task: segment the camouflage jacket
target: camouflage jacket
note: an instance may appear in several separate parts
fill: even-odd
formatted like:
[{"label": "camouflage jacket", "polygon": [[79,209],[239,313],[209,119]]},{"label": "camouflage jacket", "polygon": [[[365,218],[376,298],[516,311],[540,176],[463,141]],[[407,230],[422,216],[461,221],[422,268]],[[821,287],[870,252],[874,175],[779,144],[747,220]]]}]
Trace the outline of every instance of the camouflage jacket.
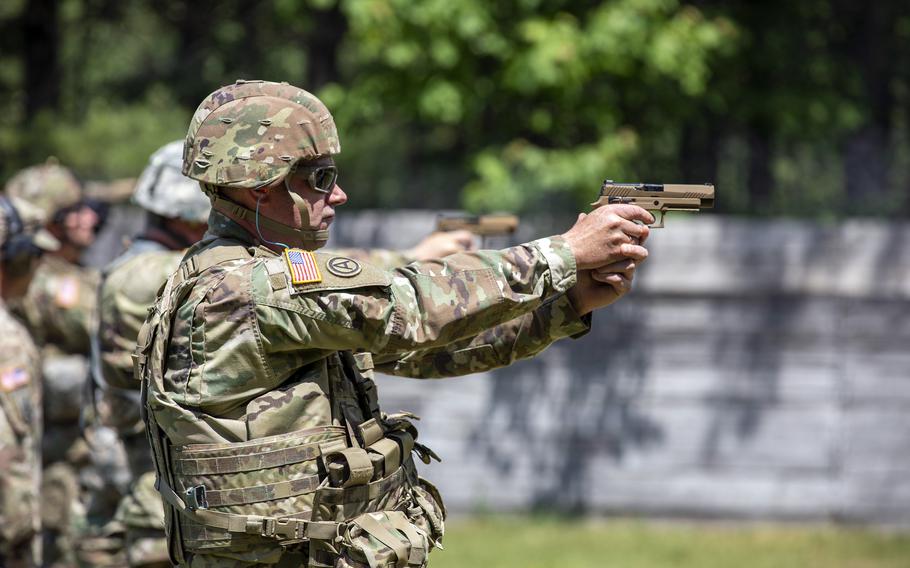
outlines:
[{"label": "camouflage jacket", "polygon": [[[333,455],[348,446],[382,446],[370,431],[414,430],[379,413],[371,377],[373,370],[415,378],[465,374],[502,366],[537,353],[557,339],[586,332],[589,321],[578,317],[564,293],[577,281],[574,257],[561,238],[543,239],[504,250],[459,254],[386,271],[327,253],[306,253],[318,267],[319,279],[296,285],[292,258],[255,245],[247,232],[218,212],[212,212],[208,236],[188,251],[179,270],[170,278],[140,338],[137,353],[140,374],[148,389],[147,401],[164,495],[169,504],[169,534],[184,550],[209,551],[227,548],[235,558],[242,551],[260,560],[265,550],[277,550],[274,531],[249,536],[263,516],[281,520],[283,530],[303,536],[286,522],[299,517],[312,521],[343,522],[359,513],[397,506],[398,499],[413,499],[418,483],[410,458],[411,441],[398,458],[386,456],[383,484],[359,496],[315,496],[319,470],[312,455],[301,450],[318,444],[321,455]],[[175,517],[185,507],[184,496],[198,490],[207,496],[208,509]],[[426,534],[441,538],[438,524],[423,520]],[[441,504],[426,506],[428,519],[439,519]],[[276,449],[283,448],[298,458],[275,458]],[[254,457],[259,467],[242,466]],[[229,521],[223,514],[248,516]],[[373,355],[354,357],[352,351]]]},{"label": "camouflage jacket", "polygon": [[90,343],[93,330],[99,277],[96,271],[75,265],[55,256],[44,255],[29,288],[27,295],[15,308],[41,348],[51,347],[64,353],[86,355],[90,352]]},{"label": "camouflage jacket", "polygon": [[97,354],[93,362],[93,374],[105,386],[138,391],[140,383],[134,378],[132,356],[140,329],[148,314],[149,308],[154,305],[158,290],[171,274],[176,270],[185,251],[181,250],[173,251],[155,241],[141,238],[134,241],[127,250],[103,269],[98,294],[98,321],[97,344]]},{"label": "camouflage jacket", "polygon": [[[40,349],[43,367],[42,373],[44,401],[45,445],[44,460],[60,461],[80,434],[76,426],[83,408],[82,396],[88,374],[91,337],[94,331],[97,287],[99,278],[97,272],[71,263],[59,257],[44,255],[30,285],[26,296],[13,307],[15,315],[24,323]],[[60,428],[49,428],[53,423]]]},{"label": "camouflage jacket", "polygon": [[[148,314],[148,310],[154,303],[160,287],[178,267],[186,250],[172,250],[153,240],[138,238],[121,255],[102,270],[98,296],[97,364],[93,363],[96,380],[100,379],[102,384],[120,389],[139,390],[139,383],[134,377],[132,355],[140,329]],[[377,249],[338,249],[333,253],[389,269],[409,263],[409,258],[402,252]]]},{"label": "camouflage jacket", "polygon": [[[178,267],[186,250],[173,250],[153,239],[140,237],[133,241],[125,251],[102,270],[98,294],[98,328],[93,340],[92,375],[96,383],[104,392],[104,402],[102,406],[102,420],[105,425],[116,428],[122,433],[139,433],[142,429],[139,413],[139,383],[134,376],[132,356],[140,329],[162,285]],[[408,263],[407,257],[402,253],[384,250],[345,249],[338,254],[390,268]]]},{"label": "camouflage jacket", "polygon": [[[154,240],[139,237],[118,257],[102,270],[98,296],[98,327],[92,345],[92,379],[103,394],[99,410],[101,422],[123,434],[141,434],[143,427],[140,415],[139,382],[134,378],[132,355],[140,329],[162,285],[178,266],[185,250],[172,250]],[[144,456],[148,454],[147,447],[140,450]],[[135,470],[137,466],[131,456],[131,466]]]},{"label": "camouflage jacket", "polygon": [[11,316],[4,305],[0,302],[0,559],[26,553],[29,540],[38,533],[40,522],[40,506],[38,500],[41,472],[40,444],[41,434],[41,391],[40,370],[37,349],[25,328]]}]

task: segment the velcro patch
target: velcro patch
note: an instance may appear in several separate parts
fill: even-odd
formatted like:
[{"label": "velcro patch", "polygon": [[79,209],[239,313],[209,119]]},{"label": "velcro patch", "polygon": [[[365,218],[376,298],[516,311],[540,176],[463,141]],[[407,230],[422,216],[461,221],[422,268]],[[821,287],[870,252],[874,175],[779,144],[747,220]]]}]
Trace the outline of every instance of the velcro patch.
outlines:
[{"label": "velcro patch", "polygon": [[389,286],[392,282],[390,274],[384,270],[366,263],[359,262],[329,253],[323,253],[315,252],[314,257],[322,278],[321,281],[299,285],[295,282],[291,293],[294,294],[315,291],[342,290],[376,286],[383,287]]},{"label": "velcro patch", "polygon": [[29,377],[28,373],[24,368],[18,367],[14,367],[0,372],[0,391],[5,392],[12,392],[29,384]]},{"label": "velcro patch", "polygon": [[355,276],[361,272],[362,268],[360,264],[356,260],[345,257],[340,256],[329,259],[326,264],[327,270],[334,275],[343,278],[350,278]]},{"label": "velcro patch", "polygon": [[80,286],[78,280],[74,277],[67,276],[61,279],[55,297],[55,301],[58,306],[66,309],[74,307],[78,303],[79,297],[79,290]]},{"label": "velcro patch", "polygon": [[292,284],[302,284],[317,283],[322,281],[322,276],[313,252],[300,249],[293,248],[284,250],[285,257],[290,274]]}]

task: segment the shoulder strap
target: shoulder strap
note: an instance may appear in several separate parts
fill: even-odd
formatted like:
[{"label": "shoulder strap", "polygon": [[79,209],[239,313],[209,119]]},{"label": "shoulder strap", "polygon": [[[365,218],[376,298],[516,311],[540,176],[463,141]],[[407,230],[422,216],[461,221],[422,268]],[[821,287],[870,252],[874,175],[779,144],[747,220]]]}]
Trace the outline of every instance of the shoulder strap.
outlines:
[{"label": "shoulder strap", "polygon": [[180,281],[174,284],[179,286],[179,283],[203,272],[213,266],[236,260],[245,260],[253,257],[247,248],[239,245],[221,245],[208,248],[186,259],[181,263],[179,271]]},{"label": "shoulder strap", "polygon": [[[151,449],[156,471],[156,487],[164,494],[162,487],[169,487],[173,482],[171,469],[168,462],[169,456],[168,447],[169,443],[164,432],[158,425],[149,409],[151,383],[163,380],[163,370],[166,363],[166,355],[164,347],[155,345],[157,335],[168,336],[175,307],[179,305],[182,297],[193,286],[180,286],[189,275],[182,270],[182,266],[170,277],[159,292],[159,300],[150,308],[149,317],[141,328],[133,355],[135,377],[141,380],[141,414],[146,426],[146,433]],[[182,545],[181,524],[176,518],[177,511],[165,503],[165,522],[168,541],[168,550],[171,562],[176,565],[183,565],[186,555]]]}]

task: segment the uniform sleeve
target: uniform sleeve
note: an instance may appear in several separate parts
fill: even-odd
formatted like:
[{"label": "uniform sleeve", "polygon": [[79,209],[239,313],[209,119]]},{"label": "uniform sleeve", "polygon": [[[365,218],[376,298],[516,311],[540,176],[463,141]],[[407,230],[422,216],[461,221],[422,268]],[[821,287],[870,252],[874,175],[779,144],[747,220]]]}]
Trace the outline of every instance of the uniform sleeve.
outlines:
[{"label": "uniform sleeve", "polygon": [[136,388],[138,383],[133,376],[133,365],[131,354],[135,346],[139,330],[147,315],[147,305],[144,306],[123,294],[122,289],[108,280],[102,286],[99,296],[99,318],[97,340],[98,357],[94,364],[99,365],[100,377],[106,385],[122,388]]},{"label": "uniform sleeve", "polygon": [[414,351],[385,361],[380,358],[374,359],[375,370],[387,374],[418,378],[435,378],[456,376],[487,371],[512,364],[518,360],[535,356],[555,341],[567,337],[579,338],[590,330],[591,315],[580,317],[566,295],[560,294],[545,302],[534,311],[482,332],[477,336],[437,348]]},{"label": "uniform sleeve", "polygon": [[139,390],[139,382],[134,378],[132,355],[142,325],[147,317],[149,308],[154,304],[159,287],[179,265],[183,251],[169,251],[140,254],[120,265],[108,275],[101,285],[99,296],[97,346],[101,380],[108,385],[123,389]]},{"label": "uniform sleeve", "polygon": [[[459,253],[434,261],[416,262],[383,274],[385,281],[364,275],[330,289],[323,284],[274,291],[274,278],[261,275],[253,278],[255,307],[264,353],[271,359],[280,358],[281,352],[356,350],[364,350],[378,355],[397,354],[441,346],[476,336],[485,330],[532,312],[548,299],[562,294],[576,283],[576,263],[570,248],[561,237],[553,237],[502,250]],[[273,283],[270,289],[264,282]]]}]

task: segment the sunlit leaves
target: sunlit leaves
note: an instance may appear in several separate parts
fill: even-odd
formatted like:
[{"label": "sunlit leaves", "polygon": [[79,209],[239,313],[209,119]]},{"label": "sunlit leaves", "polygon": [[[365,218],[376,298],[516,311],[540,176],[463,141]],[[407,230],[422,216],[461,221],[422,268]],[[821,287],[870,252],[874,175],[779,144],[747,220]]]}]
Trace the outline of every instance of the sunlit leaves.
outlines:
[{"label": "sunlit leaves", "polygon": [[[434,0],[340,0],[351,28],[345,42],[345,71],[351,80],[347,89],[326,91],[337,105],[341,129],[350,136],[385,114],[410,122],[409,135],[417,138],[422,162],[438,162],[449,168],[467,168],[475,179],[465,188],[465,204],[474,209],[524,209],[550,194],[561,195],[568,209],[590,201],[588,193],[606,173],[630,173],[641,148],[637,139],[652,136],[653,123],[666,122],[665,131],[672,131],[680,107],[690,105],[706,90],[716,56],[733,48],[737,36],[727,20],[708,18],[694,8],[672,0],[619,0],[592,4],[555,0],[509,0],[501,2]],[[444,154],[456,150],[460,164]],[[440,137],[440,125],[454,126]]]}]

